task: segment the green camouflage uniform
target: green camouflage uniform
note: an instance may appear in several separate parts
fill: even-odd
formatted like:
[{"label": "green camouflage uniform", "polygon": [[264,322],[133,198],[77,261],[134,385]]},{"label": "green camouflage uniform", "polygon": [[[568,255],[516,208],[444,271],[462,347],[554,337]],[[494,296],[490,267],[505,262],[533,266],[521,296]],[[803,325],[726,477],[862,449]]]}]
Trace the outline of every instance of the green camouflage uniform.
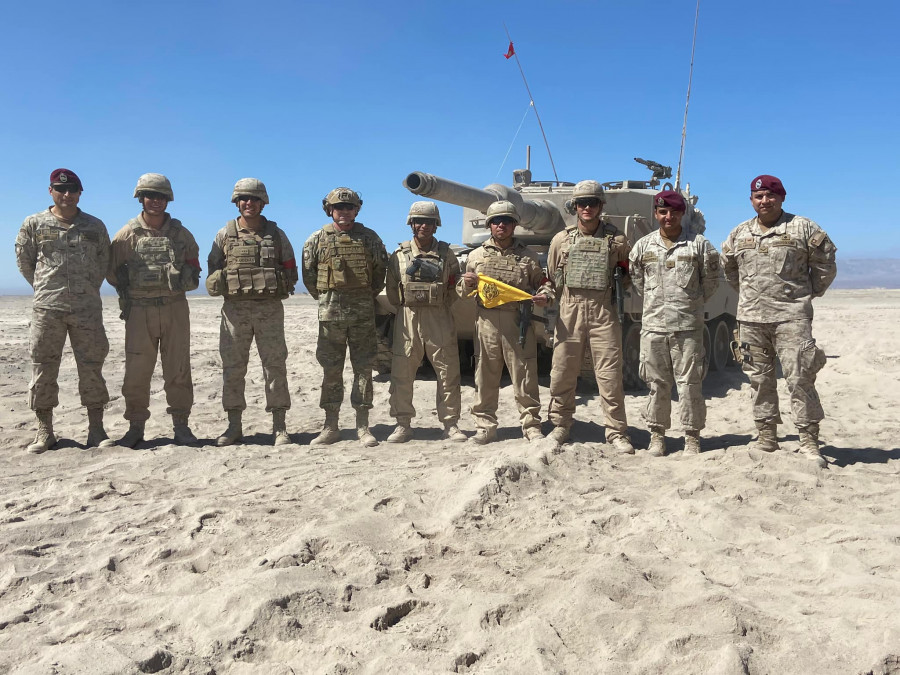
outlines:
[{"label": "green camouflage uniform", "polygon": [[303,248],[302,271],[303,283],[312,297],[318,300],[319,330],[316,357],[324,372],[319,406],[327,412],[338,412],[344,398],[343,369],[348,347],[354,375],[351,404],[357,411],[371,409],[373,397],[372,382],[372,366],[377,350],[375,323],[375,298],[384,287],[388,257],[383,243],[377,233],[356,221],[348,232],[341,232],[330,223],[310,236]]}]

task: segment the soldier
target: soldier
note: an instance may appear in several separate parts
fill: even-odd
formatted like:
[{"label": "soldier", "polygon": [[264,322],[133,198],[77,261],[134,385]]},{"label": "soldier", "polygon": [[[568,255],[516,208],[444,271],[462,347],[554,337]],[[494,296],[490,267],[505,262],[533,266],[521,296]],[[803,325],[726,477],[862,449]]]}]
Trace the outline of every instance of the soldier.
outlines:
[{"label": "soldier", "polygon": [[312,234],[304,245],[302,267],[303,281],[311,296],[318,300],[319,330],[316,357],[323,369],[323,379],[320,402],[326,416],[322,431],[311,444],[330,444],[340,440],[339,411],[344,397],[343,370],[348,347],[354,375],[351,404],[356,411],[356,423],[359,441],[366,447],[377,446],[378,442],[369,430],[369,410],[373,407],[372,366],[377,347],[375,324],[375,298],[384,287],[388,257],[382,241],[376,233],[355,220],[363,203],[357,192],[345,187],[337,187],[322,200],[324,211],[333,221]]},{"label": "soldier", "polygon": [[386,441],[394,443],[403,443],[412,439],[411,420],[415,413],[413,405],[413,386],[418,366],[426,353],[437,375],[436,401],[438,416],[445,428],[442,438],[453,441],[466,441],[466,436],[457,427],[460,414],[460,363],[455,327],[450,308],[457,297],[456,284],[460,271],[457,259],[447,243],[436,240],[434,234],[441,223],[439,209],[433,201],[419,201],[412,204],[406,221],[412,228],[413,239],[400,245],[389,260],[386,287],[388,300],[399,309],[395,319],[391,373],[391,415],[397,419],[397,426]]},{"label": "soldier", "polygon": [[[551,369],[549,416],[555,427],[549,436],[560,446],[568,440],[575,410],[575,395],[578,375],[581,371],[585,350],[590,350],[600,398],[605,416],[606,440],[622,453],[633,454],[634,449],[629,439],[622,376],[622,328],[613,303],[614,274],[617,266],[626,271],[630,247],[624,235],[613,225],[601,220],[602,205],[605,201],[602,185],[592,180],[584,180],[575,185],[570,206],[577,218],[578,223],[553,236],[548,255],[548,270],[555,282],[559,297],[559,315]],[[622,286],[630,283],[626,275]]]},{"label": "soldier", "polygon": [[188,425],[193,399],[190,359],[190,314],[185,292],[198,288],[200,269],[198,247],[193,236],[177,219],[172,219],[166,211],[168,203],[175,200],[169,179],[160,174],[148,173],[139,178],[133,194],[142,205],[142,213],[128,222],[113,238],[107,281],[117,289],[125,325],[125,370],[122,393],[126,406],[124,417],[129,421],[129,429],[118,442],[120,446],[133,448],[144,439],[145,422],[150,416],[149,408],[151,380],[159,351],[161,355],[164,386],[168,407],[166,412],[172,416],[175,442],[180,445],[196,444],[197,440]]},{"label": "soldier", "polygon": [[790,395],[793,418],[800,435],[800,451],[821,467],[828,466],[819,449],[819,424],[824,414],[815,386],[816,373],[825,365],[826,356],[813,339],[811,329],[813,315],[812,298],[822,296],[836,276],[835,247],[825,232],[812,220],[783,211],[786,192],[781,181],[772,175],[761,175],[752,180],[750,199],[757,216],[738,225],[722,245],[723,265],[727,281],[740,292],[737,315],[744,372],[748,374],[753,392],[753,415],[758,432],[756,448],[768,452],[778,451],[777,426],[781,421],[776,383],[775,355],[780,361]]},{"label": "soldier", "polygon": [[649,399],[643,415],[651,431],[650,456],[666,455],[665,431],[671,426],[671,391],[674,384],[677,388],[680,404],[680,420],[684,430],[684,454],[700,453],[699,435],[706,422],[706,405],[701,391],[705,358],[703,341],[705,301],[715,293],[719,279],[719,255],[705,237],[682,226],[686,205],[682,195],[672,189],[657,194],[654,200],[654,215],[660,229],[641,238],[630,252],[630,276],[635,288],[643,297],[640,357],[640,376],[650,387]]},{"label": "soldier", "polygon": [[[525,345],[520,344],[520,320],[517,303],[508,303],[489,309],[483,306],[479,297],[476,324],[476,399],[471,411],[478,429],[472,440],[480,445],[496,441],[498,423],[496,413],[498,405],[500,381],[505,362],[512,381],[524,436],[529,442],[541,439],[539,389],[537,375],[537,349],[533,326],[530,322],[525,328]],[[520,219],[512,202],[500,200],[491,204],[486,212],[486,224],[490,229],[492,237],[468,255],[465,272],[461,280],[461,292],[468,292],[477,287],[479,275],[485,275],[532,294],[531,302],[538,306],[546,306],[554,300],[553,286],[544,273],[534,252],[513,236]]]},{"label": "soldier", "polygon": [[286,372],[287,349],[285,340],[283,300],[293,293],[298,279],[294,251],[286,235],[275,223],[260,214],[269,201],[265,184],[256,178],[242,178],[235,185],[232,198],[240,214],[217,233],[208,260],[209,276],[205,284],[211,296],[224,296],[220,329],[220,352],[223,364],[223,407],[227,413],[229,422],[227,429],[216,441],[219,446],[231,445],[242,439],[242,411],[247,408],[244,393],[250,346],[255,337],[265,379],[266,411],[272,413],[274,446],[286,445],[291,442],[286,429],[286,412],[291,405]]},{"label": "soldier", "polygon": [[103,427],[103,412],[109,396],[101,370],[109,348],[103,324],[101,299],[99,292],[108,263],[110,243],[107,231],[102,221],[80,210],[78,206],[83,187],[79,177],[69,169],[61,168],[51,172],[49,192],[54,206],[26,218],[17,236],[15,247],[18,268],[34,290],[30,342],[32,365],[32,377],[29,387],[29,404],[38,419],[37,435],[27,450],[40,454],[57,443],[53,428],[53,410],[58,404],[58,374],[65,341],[68,334],[78,371],[80,400],[88,411],[89,426],[86,446],[113,446]]}]

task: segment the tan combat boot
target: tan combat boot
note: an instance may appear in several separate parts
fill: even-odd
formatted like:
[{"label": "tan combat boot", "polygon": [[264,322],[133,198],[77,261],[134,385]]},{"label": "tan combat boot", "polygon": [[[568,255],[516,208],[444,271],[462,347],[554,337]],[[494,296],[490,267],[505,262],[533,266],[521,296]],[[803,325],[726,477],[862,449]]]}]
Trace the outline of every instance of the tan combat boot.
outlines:
[{"label": "tan combat boot", "polygon": [[339,428],[339,415],[337,411],[326,411],[326,416],[323,429],[318,436],[311,441],[310,445],[329,445],[341,440]]},{"label": "tan combat boot", "polygon": [[701,453],[700,442],[700,435],[699,431],[685,431],[684,442],[684,449],[683,451],[685,455],[695,455]]},{"label": "tan combat boot", "polygon": [[810,423],[804,427],[798,426],[798,430],[800,439],[800,453],[815,462],[818,467],[823,468],[827,467],[828,463],[819,450],[819,427],[818,423]]},{"label": "tan combat boot", "polygon": [[662,457],[666,455],[667,451],[665,433],[664,429],[658,428],[660,429],[651,429],[651,438],[648,449],[648,455],[655,457]]},{"label": "tan combat boot", "polygon": [[456,424],[452,423],[447,423],[445,427],[444,431],[441,437],[444,440],[448,440],[454,442],[464,442],[467,440],[467,436],[462,432],[460,430]]},{"label": "tan combat boot", "polygon": [[175,443],[179,445],[191,445],[196,444],[198,440],[191,430],[188,424],[189,416],[182,414],[172,414],[173,424],[173,433]]},{"label": "tan combat boot", "polygon": [[286,429],[286,409],[272,409],[273,423],[273,445],[277,446],[288,445],[291,443],[290,437]]},{"label": "tan combat boot", "polygon": [[633,446],[629,439],[625,436],[617,436],[611,443],[616,450],[621,454],[627,454],[632,455],[636,453]]},{"label": "tan combat boot", "polygon": [[369,414],[367,409],[362,409],[357,411],[357,420],[356,424],[357,428],[358,439],[364,447],[374,447],[378,445],[378,441],[370,431],[368,427],[368,423]]},{"label": "tan combat boot", "polygon": [[116,444],[109,438],[104,428],[103,421],[104,411],[102,407],[88,408],[88,414],[89,426],[86,447],[109,447]]},{"label": "tan combat boot", "polygon": [[753,445],[753,449],[767,452],[774,452],[780,449],[777,438],[777,426],[775,423],[761,422],[757,421],[756,424],[758,431],[758,437],[756,441]]},{"label": "tan combat boot", "polygon": [[411,420],[398,418],[396,427],[386,440],[389,443],[406,443],[412,439]]},{"label": "tan combat boot", "polygon": [[563,426],[555,426],[554,428],[547,437],[555,443],[560,446],[568,441],[570,434],[569,429]]},{"label": "tan combat boot", "polygon": [[227,412],[229,423],[228,427],[222,435],[217,438],[216,442],[217,446],[222,447],[229,446],[234,444],[242,439],[242,410],[228,410]]},{"label": "tan combat boot", "polygon": [[57,439],[54,433],[53,426],[53,409],[45,410],[36,410],[35,413],[38,423],[38,429],[34,441],[26,448],[29,452],[37,454],[43,453],[51,448],[57,443]]},{"label": "tan combat boot", "polygon": [[139,443],[144,440],[145,422],[132,420],[129,425],[129,429],[126,433],[116,444],[122,447],[133,448]]},{"label": "tan combat boot", "polygon": [[523,429],[523,435],[525,439],[529,442],[534,442],[543,440],[545,437],[540,427],[541,426],[531,426]]},{"label": "tan combat boot", "polygon": [[479,428],[470,440],[477,444],[484,445],[493,442],[497,440],[497,434],[496,429]]}]

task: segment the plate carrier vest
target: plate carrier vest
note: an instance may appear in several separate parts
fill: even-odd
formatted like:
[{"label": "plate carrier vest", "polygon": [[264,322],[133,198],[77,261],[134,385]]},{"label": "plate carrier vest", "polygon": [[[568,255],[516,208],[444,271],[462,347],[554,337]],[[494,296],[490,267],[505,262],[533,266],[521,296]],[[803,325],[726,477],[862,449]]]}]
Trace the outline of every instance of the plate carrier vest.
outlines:
[{"label": "plate carrier vest", "polygon": [[321,292],[337,289],[344,290],[371,288],[371,267],[369,263],[365,238],[354,238],[343,232],[337,230],[330,224],[323,227],[323,233],[318,240],[318,254],[317,290]]}]

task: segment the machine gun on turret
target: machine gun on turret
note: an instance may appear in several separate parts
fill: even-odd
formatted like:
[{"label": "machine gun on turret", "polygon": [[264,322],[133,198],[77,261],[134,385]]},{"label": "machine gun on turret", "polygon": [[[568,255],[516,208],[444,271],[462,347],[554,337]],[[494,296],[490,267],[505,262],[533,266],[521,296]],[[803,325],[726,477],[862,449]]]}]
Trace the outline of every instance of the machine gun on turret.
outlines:
[{"label": "machine gun on turret", "polygon": [[633,160],[647,167],[652,173],[652,178],[650,182],[651,186],[655,188],[661,180],[671,179],[672,175],[672,168],[651,160],[643,160],[645,159],[635,157]]}]

